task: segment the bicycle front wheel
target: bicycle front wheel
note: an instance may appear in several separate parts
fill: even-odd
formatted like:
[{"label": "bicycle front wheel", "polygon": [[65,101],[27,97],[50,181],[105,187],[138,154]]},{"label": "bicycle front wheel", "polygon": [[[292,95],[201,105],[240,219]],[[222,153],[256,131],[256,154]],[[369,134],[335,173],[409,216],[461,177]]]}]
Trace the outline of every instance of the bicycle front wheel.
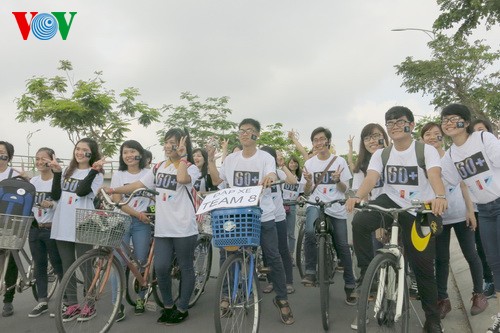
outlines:
[{"label": "bicycle front wheel", "polygon": [[[398,274],[399,270],[405,268],[399,268],[398,259],[393,255],[389,253],[381,253],[376,255],[370,264],[364,276],[358,306],[358,332],[363,333],[367,331],[374,332],[408,332],[409,328],[409,297],[408,288],[406,282],[406,274],[403,274],[403,281],[400,281]],[[402,298],[400,316],[398,314],[397,301]],[[397,291],[401,283],[403,286],[403,293],[401,294]]]},{"label": "bicycle front wheel", "polygon": [[329,302],[330,296],[329,291],[332,263],[331,265],[332,255],[331,248],[328,243],[326,235],[322,235],[319,239],[318,254],[318,281],[320,289],[320,297],[322,320],[322,324],[325,331],[329,330]]},{"label": "bicycle front wheel", "polygon": [[305,272],[305,223],[302,223],[300,226],[297,238],[296,249],[296,266],[298,269],[301,278],[304,278]]},{"label": "bicycle front wheel", "polygon": [[191,308],[197,301],[203,292],[204,292],[205,286],[210,276],[212,261],[212,249],[211,242],[209,237],[203,237],[198,240],[195,248],[194,257],[195,283],[194,289],[189,302],[189,308]]},{"label": "bicycle front wheel", "polygon": [[260,304],[260,291],[255,268],[252,269],[250,263],[250,257],[241,253],[231,255],[222,266],[217,281],[214,314],[215,329],[217,333],[226,332],[242,332],[255,333],[259,331],[260,313],[261,309]]},{"label": "bicycle front wheel", "polygon": [[[122,300],[125,286],[125,277],[122,267],[116,258],[107,251],[97,250],[92,250],[79,257],[69,268],[62,279],[56,300],[56,326],[59,332],[107,332],[114,323]],[[117,294],[113,303],[113,288]]]}]

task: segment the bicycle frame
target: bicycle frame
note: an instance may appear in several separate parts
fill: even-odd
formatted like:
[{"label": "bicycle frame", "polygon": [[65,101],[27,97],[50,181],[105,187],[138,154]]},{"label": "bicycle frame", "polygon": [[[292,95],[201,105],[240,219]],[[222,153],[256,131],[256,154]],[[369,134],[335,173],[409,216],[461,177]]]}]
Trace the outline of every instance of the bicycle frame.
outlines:
[{"label": "bicycle frame", "polygon": [[[5,250],[4,254],[5,258],[3,263],[3,267],[0,286],[0,295],[13,288],[17,288],[18,291],[22,291],[32,286],[34,282],[33,279],[33,264],[31,259],[23,248],[19,250]],[[10,259],[11,253],[18,269],[18,278],[15,284],[8,288],[5,284],[5,277]],[[24,259],[28,265],[27,271],[25,271],[21,255]]]},{"label": "bicycle frame", "polygon": [[[115,249],[116,251],[124,261],[132,274],[133,274],[139,283],[140,287],[151,287],[148,283],[148,277],[151,271],[154,254],[154,238],[153,236],[151,243],[147,259],[145,266],[143,266],[144,272],[142,275],[137,265],[134,264],[134,262],[138,262],[137,259],[132,252],[129,245],[122,241],[122,247]],[[125,248],[126,253],[122,252]],[[129,259],[132,258],[132,260]]]}]

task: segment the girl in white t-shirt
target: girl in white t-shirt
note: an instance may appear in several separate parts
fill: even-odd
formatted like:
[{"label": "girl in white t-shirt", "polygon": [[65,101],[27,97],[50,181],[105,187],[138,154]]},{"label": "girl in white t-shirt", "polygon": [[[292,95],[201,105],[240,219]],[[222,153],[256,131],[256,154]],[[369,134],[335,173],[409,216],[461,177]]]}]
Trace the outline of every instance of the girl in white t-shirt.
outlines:
[{"label": "girl in white t-shirt", "polygon": [[[481,263],[475,244],[474,230],[476,227],[476,218],[474,212],[474,207],[470,199],[467,188],[462,181],[460,185],[454,186],[450,185],[446,186],[446,196],[448,203],[448,208],[442,216],[443,222],[443,230],[441,234],[436,237],[436,257],[435,264],[439,311],[442,319],[451,311],[451,305],[447,291],[447,285],[449,272],[450,250],[450,239],[451,229],[453,228],[463,254],[469,266],[473,284],[473,292],[471,313],[474,315],[481,313],[486,308],[487,304],[486,297],[483,295],[482,280],[483,271]],[[420,135],[424,142],[435,147],[442,158],[445,154],[443,147],[443,134],[439,124],[433,122],[429,122],[422,127]]]},{"label": "girl in white t-shirt", "polygon": [[35,204],[33,208],[34,221],[29,233],[29,244],[34,264],[34,272],[38,294],[38,303],[28,315],[30,318],[37,317],[48,310],[48,278],[47,274],[48,258],[59,280],[61,280],[63,273],[62,264],[55,240],[50,238],[51,230],[56,203],[52,200],[51,195],[53,176],[52,172],[46,161],[53,160],[55,153],[51,148],[42,147],[38,150],[35,157],[35,165],[40,175],[31,178],[30,182],[35,186],[36,190]]},{"label": "girl in white t-shirt", "polygon": [[[73,157],[68,167],[63,171],[54,156],[51,160],[46,160],[54,173],[51,194],[53,200],[57,201],[51,229],[51,238],[56,240],[63,267],[64,274],[77,258],[87,251],[92,249],[92,245],[75,243],[76,215],[76,209],[94,209],[94,199],[103,182],[102,170],[104,161],[101,156],[97,142],[89,138],[83,138],[76,143],[73,153]],[[76,280],[69,283],[66,290],[67,302],[67,307],[61,318],[66,322],[74,320],[87,321],[93,318],[97,314],[93,304],[84,304],[82,308],[78,302],[76,291]],[[90,281],[85,280],[85,284],[90,284]]]},{"label": "girl in white t-shirt", "polygon": [[[188,303],[194,288],[195,276],[193,264],[194,251],[198,234],[198,230],[195,218],[194,202],[191,191],[194,183],[200,176],[198,168],[193,164],[191,142],[187,132],[175,127],[166,132],[164,142],[164,149],[167,159],[159,163],[151,169],[138,181],[116,188],[105,189],[108,193],[125,194],[142,187],[153,188],[159,193],[156,197],[155,224],[155,269],[164,307],[162,314],[158,319],[158,323],[171,324],[177,324],[185,320],[188,316]],[[181,270],[181,288],[179,298],[176,305],[172,297],[171,266],[175,254]]]},{"label": "girl in white t-shirt", "polygon": [[[492,271],[497,298],[500,298],[500,239],[497,235],[500,235],[500,142],[493,134],[486,132],[473,132],[470,127],[471,119],[471,112],[465,105],[457,104],[450,104],[441,111],[442,131],[452,139],[453,143],[442,159],[442,176],[450,185],[456,185],[463,181],[467,186],[472,202],[477,203],[481,239],[488,263]],[[498,308],[498,314],[494,319],[493,323],[487,332],[498,332],[500,328],[500,302]]]},{"label": "girl in white t-shirt", "polygon": [[[132,241],[135,256],[139,262],[141,268],[146,263],[151,241],[151,227],[149,219],[146,214],[148,207],[154,204],[154,200],[148,192],[138,192],[134,196],[128,204],[121,207],[121,210],[132,217],[132,222],[128,231],[124,236],[124,241],[127,245]],[[123,143],[120,148],[119,167],[118,171],[114,172],[111,182],[113,188],[133,183],[139,180],[151,170],[144,168],[147,164],[146,157],[144,149],[140,143],[134,140],[128,140]],[[135,311],[136,316],[144,313],[145,309],[144,299],[145,291],[142,290],[138,292],[139,299],[136,300]],[[117,194],[113,194],[112,199],[116,202],[125,201],[128,196]],[[125,318],[124,307],[122,304],[116,319],[119,322]],[[113,303],[116,301],[116,289],[113,287]],[[112,279],[113,286],[117,283],[116,279]],[[121,257],[117,254],[117,258],[122,261]]]}]

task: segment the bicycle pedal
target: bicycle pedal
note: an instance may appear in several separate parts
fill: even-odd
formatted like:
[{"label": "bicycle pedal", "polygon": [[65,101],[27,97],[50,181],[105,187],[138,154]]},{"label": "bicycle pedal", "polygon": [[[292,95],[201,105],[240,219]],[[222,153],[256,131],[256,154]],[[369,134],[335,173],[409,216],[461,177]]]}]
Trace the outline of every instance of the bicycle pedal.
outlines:
[{"label": "bicycle pedal", "polygon": [[258,272],[264,274],[269,274],[271,272],[271,268],[270,267],[266,267],[262,266],[258,268]]}]

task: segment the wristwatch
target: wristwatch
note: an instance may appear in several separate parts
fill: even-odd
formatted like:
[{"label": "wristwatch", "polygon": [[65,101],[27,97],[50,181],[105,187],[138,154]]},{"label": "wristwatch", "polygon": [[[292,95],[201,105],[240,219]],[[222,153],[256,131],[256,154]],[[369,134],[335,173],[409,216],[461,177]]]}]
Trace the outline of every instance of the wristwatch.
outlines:
[{"label": "wristwatch", "polygon": [[436,195],[435,198],[438,199],[446,199],[446,197],[443,193],[443,195]]}]

